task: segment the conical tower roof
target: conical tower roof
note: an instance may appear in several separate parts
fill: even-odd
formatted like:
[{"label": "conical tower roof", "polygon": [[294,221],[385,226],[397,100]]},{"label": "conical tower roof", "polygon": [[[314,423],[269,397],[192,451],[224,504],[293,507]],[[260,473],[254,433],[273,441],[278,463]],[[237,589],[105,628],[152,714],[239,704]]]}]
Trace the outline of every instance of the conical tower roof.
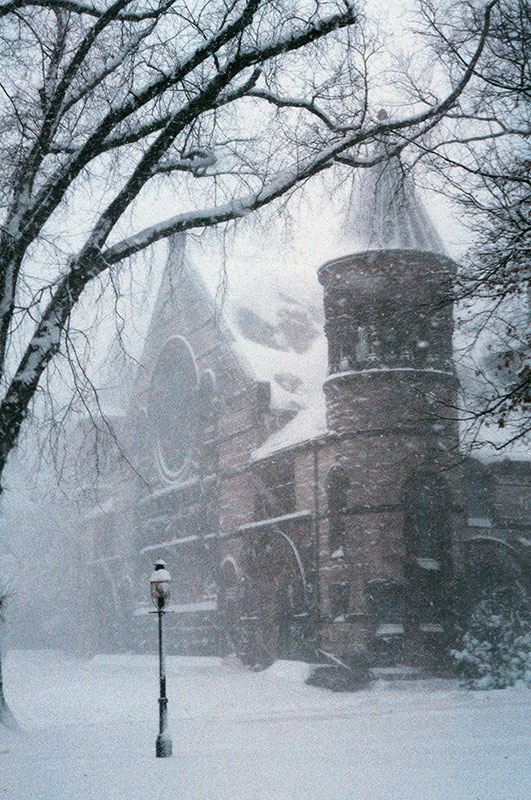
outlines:
[{"label": "conical tower roof", "polygon": [[361,176],[353,188],[343,227],[344,240],[351,252],[369,250],[392,249],[405,249],[445,254],[445,248],[434,225],[416,192],[411,177],[405,173],[399,158],[395,157],[362,171]]}]

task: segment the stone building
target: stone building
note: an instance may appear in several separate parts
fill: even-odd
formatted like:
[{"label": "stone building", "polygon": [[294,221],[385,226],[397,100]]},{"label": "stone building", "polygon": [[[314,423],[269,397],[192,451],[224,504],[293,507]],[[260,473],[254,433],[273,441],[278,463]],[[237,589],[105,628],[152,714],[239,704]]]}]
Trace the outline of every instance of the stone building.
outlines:
[{"label": "stone building", "polygon": [[[142,592],[154,560],[164,558],[173,577],[169,646],[183,653],[241,652],[249,661],[265,662],[280,658],[344,657],[361,654],[375,664],[436,662],[445,648],[460,589],[472,574],[490,580],[517,580],[527,573],[531,476],[530,465],[505,462],[491,468],[461,456],[456,415],[458,383],[452,355],[453,318],[449,290],[456,270],[412,186],[399,179],[397,163],[368,173],[359,196],[351,203],[340,248],[346,253],[327,261],[318,271],[325,309],[301,301],[297,291],[272,302],[269,315],[240,302],[220,309],[202,281],[200,268],[189,261],[184,237],[170,241],[169,256],[123,424],[137,473],[116,483],[86,518],[87,536],[95,538],[100,530],[130,530],[127,544],[122,534],[120,553],[97,554],[96,563],[105,562],[109,580],[123,580],[124,572]],[[129,637],[140,646],[152,635],[148,600],[131,590]]]}]

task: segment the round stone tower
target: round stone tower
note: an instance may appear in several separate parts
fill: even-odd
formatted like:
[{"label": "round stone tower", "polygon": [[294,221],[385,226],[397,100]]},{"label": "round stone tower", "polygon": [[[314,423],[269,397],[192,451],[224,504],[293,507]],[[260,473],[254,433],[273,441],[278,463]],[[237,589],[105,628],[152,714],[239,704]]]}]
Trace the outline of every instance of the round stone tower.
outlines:
[{"label": "round stone tower", "polygon": [[[329,374],[324,385],[329,430],[335,434],[336,462],[345,473],[342,519],[338,524],[335,498],[329,497],[330,580],[349,586],[350,644],[367,646],[375,663],[422,662],[436,656],[444,642],[451,603],[453,579],[461,564],[459,538],[462,530],[457,421],[457,384],[452,355],[453,322],[451,292],[456,264],[443,253],[442,243],[413,189],[402,177],[397,160],[368,172],[358,196],[359,208],[350,208],[347,227],[356,252],[326,262],[318,272],[323,289],[329,356]],[[333,539],[334,528],[341,531],[342,542]]]}]

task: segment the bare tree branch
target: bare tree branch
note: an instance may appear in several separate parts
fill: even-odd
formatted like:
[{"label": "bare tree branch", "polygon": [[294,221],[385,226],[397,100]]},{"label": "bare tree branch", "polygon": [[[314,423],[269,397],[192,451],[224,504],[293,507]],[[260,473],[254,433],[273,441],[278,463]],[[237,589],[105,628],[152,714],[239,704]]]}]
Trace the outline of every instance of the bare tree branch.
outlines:
[{"label": "bare tree branch", "polygon": [[[422,148],[424,139],[450,112],[458,114],[460,98],[476,72],[488,38],[491,13],[498,0],[487,3],[471,53],[468,40],[458,73],[442,101],[426,100],[416,113],[373,123],[368,109],[370,80],[361,18],[349,3],[322,17],[317,7],[306,15],[296,9],[273,6],[263,0],[243,0],[226,5],[215,0],[208,2],[216,15],[205,29],[192,15],[176,14],[168,2],[149,13],[128,11],[130,0],[116,0],[103,11],[80,4],[18,4],[16,14],[40,15],[41,31],[31,25],[28,32],[45,85],[36,91],[26,80],[28,64],[17,64],[26,86],[22,92],[15,82],[6,88],[12,104],[5,125],[14,147],[11,178],[5,181],[3,224],[0,233],[0,368],[4,391],[0,406],[0,472],[12,449],[43,374],[65,340],[72,312],[88,284],[124,259],[177,232],[213,226],[247,216],[293,191],[296,186],[335,164],[363,168],[403,151],[409,145]],[[30,295],[20,334],[32,316],[36,319],[18,361],[11,356],[16,310],[25,306],[16,300],[26,282],[26,271],[48,226],[79,186],[88,185],[110,168],[109,187],[94,204],[80,251]],[[236,178],[211,206],[198,194],[195,210],[178,212],[167,220],[107,245],[110,234],[153,179],[199,177],[215,182],[222,173]],[[300,99],[282,89],[282,65],[318,43],[320,79],[288,74],[286,83],[301,84]],[[246,131],[253,127],[253,116],[268,123],[250,139],[232,127],[234,119]],[[330,88],[342,80],[349,108],[338,108]],[[2,5],[0,13],[7,25],[16,5]],[[78,18],[86,14],[95,20],[88,29]],[[388,144],[371,155],[365,151],[384,141]],[[262,101],[278,110],[271,120]],[[60,15],[54,23],[46,12],[52,8]],[[293,129],[289,120],[297,113],[300,127]],[[226,141],[225,155],[215,142]],[[335,50],[325,45],[333,37]],[[117,42],[110,56],[108,43]]]}]

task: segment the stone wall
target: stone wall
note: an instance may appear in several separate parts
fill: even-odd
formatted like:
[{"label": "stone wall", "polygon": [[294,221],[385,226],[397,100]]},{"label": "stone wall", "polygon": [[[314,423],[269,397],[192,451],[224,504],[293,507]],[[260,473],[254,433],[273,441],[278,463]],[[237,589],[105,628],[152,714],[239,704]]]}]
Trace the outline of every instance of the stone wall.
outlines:
[{"label": "stone wall", "polygon": [[[326,564],[328,595],[339,596],[347,610],[324,629],[324,635],[335,648],[371,648],[371,639],[383,637],[405,657],[424,657],[436,634],[443,643],[452,582],[463,565],[464,514],[456,416],[457,386],[452,360],[452,312],[448,289],[456,266],[444,256],[403,250],[362,253],[327,262],[318,273],[325,292],[326,329],[330,355],[330,374],[325,384],[328,428],[335,436],[335,462],[345,472],[344,545],[335,552],[336,565]],[[327,608],[324,599],[323,610],[334,616],[340,608]],[[432,504],[431,515],[418,506]],[[425,594],[432,590],[433,600]]]}]

